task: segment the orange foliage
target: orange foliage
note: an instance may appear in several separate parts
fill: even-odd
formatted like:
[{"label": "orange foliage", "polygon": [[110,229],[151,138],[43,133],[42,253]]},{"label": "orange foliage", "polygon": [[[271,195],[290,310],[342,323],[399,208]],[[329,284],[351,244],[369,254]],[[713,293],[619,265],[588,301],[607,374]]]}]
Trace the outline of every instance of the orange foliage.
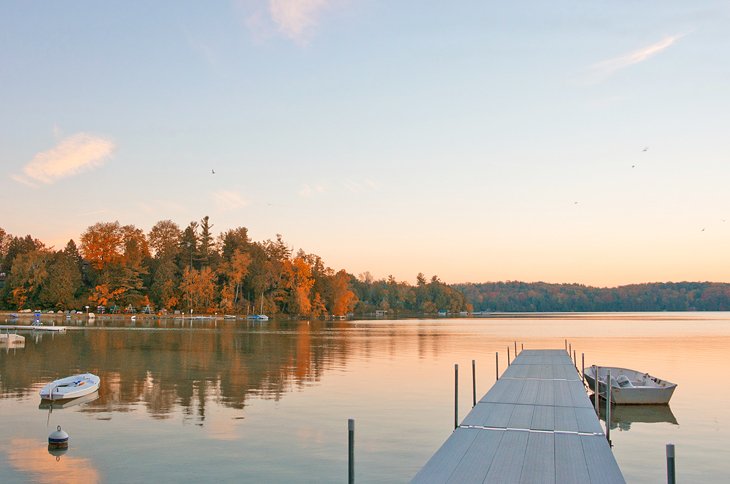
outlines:
[{"label": "orange foliage", "polygon": [[82,234],[80,250],[85,259],[89,261],[94,268],[100,270],[110,264],[121,260],[123,247],[123,235],[119,222],[107,223],[102,222],[91,226]]},{"label": "orange foliage", "polygon": [[332,313],[339,316],[344,315],[353,310],[356,302],[357,298],[353,291],[349,287],[349,276],[345,270],[341,270],[334,275],[332,287],[333,289],[333,302]]}]

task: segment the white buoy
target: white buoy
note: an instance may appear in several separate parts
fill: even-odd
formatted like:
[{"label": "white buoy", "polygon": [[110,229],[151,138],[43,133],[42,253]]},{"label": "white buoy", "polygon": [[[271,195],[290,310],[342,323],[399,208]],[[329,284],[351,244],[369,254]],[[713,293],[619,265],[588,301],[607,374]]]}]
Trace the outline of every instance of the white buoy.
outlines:
[{"label": "white buoy", "polygon": [[49,450],[54,449],[67,449],[69,436],[66,432],[62,430],[60,425],[57,426],[57,430],[51,433],[48,438],[48,444]]}]

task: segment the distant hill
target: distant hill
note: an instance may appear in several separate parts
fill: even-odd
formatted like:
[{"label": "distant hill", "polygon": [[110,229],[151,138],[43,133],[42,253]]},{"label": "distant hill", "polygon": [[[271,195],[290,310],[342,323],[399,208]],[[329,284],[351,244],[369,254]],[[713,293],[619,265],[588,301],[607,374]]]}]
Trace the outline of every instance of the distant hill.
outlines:
[{"label": "distant hill", "polygon": [[552,284],[540,282],[534,283],[508,281],[506,282],[468,283],[450,285],[464,295],[467,303],[472,305],[474,311],[537,312],[582,312],[655,311],[730,311],[730,283],[700,282],[656,283],[637,284],[608,288],[593,287],[577,284]]}]

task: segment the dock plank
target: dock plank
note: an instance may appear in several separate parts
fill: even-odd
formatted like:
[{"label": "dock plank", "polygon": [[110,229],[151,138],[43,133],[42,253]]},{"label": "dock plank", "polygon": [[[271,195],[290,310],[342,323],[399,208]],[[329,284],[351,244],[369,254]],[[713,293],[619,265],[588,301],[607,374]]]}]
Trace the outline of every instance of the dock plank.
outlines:
[{"label": "dock plank", "polygon": [[502,376],[481,399],[452,434],[412,480],[417,483],[474,482],[523,483],[560,483],[619,484],[625,482],[609,446],[592,405],[586,394],[581,378],[565,350],[526,350],[518,355]]}]

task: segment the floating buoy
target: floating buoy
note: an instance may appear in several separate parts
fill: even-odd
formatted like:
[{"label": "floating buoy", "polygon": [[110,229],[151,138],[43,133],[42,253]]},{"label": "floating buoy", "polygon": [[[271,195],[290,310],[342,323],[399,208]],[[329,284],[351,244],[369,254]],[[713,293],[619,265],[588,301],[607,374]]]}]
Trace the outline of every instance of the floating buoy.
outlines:
[{"label": "floating buoy", "polygon": [[67,449],[69,436],[66,432],[62,430],[59,424],[56,431],[52,432],[49,436],[48,441],[48,446],[49,450],[54,449]]}]

